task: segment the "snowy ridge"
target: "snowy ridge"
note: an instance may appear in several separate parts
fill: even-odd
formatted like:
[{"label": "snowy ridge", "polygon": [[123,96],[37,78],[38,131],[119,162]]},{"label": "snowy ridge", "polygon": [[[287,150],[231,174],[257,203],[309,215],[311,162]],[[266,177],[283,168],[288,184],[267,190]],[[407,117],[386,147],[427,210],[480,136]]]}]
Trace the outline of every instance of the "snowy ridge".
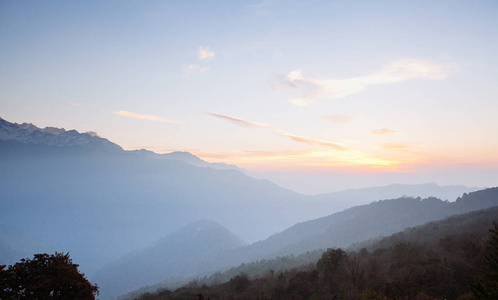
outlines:
[{"label": "snowy ridge", "polygon": [[12,140],[26,144],[41,144],[50,146],[63,147],[77,146],[82,147],[99,149],[109,151],[124,151],[119,145],[115,144],[104,138],[99,137],[95,132],[81,133],[75,130],[71,130],[67,131],[63,128],[48,127],[40,128],[30,123],[24,123],[20,124],[16,123],[11,123],[0,118],[0,139],[5,141]]}]

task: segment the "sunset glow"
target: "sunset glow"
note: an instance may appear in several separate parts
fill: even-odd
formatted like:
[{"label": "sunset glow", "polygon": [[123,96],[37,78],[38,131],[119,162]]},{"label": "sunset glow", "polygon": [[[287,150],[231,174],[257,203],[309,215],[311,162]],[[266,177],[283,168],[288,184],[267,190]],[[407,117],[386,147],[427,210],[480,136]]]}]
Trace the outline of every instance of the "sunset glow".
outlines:
[{"label": "sunset glow", "polygon": [[[94,2],[90,5],[48,2],[29,5],[23,2],[7,1],[0,4],[0,50],[0,93],[1,117],[9,121],[95,132],[129,150],[145,148],[157,152],[188,151],[209,162],[225,162],[252,171],[266,172],[331,173],[406,174],[394,180],[410,183],[436,181],[448,184],[491,185],[498,176],[498,85],[498,70],[496,29],[498,25],[498,4],[494,1],[455,3],[451,1],[394,2],[350,1],[265,1],[194,3],[183,1]],[[465,169],[474,175],[466,177]]]}]

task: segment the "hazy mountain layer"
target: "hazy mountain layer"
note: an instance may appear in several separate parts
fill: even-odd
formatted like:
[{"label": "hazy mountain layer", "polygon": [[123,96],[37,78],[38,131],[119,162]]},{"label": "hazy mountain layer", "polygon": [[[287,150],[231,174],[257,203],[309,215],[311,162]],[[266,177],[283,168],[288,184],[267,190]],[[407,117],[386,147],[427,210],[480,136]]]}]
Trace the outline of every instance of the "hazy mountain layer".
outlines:
[{"label": "hazy mountain layer", "polygon": [[166,236],[143,250],[133,253],[111,263],[99,271],[92,279],[101,286],[101,296],[118,295],[124,292],[132,290],[151,283],[157,282],[172,276],[184,276],[193,275],[216,268],[217,264],[213,257],[221,257],[231,250],[244,245],[244,242],[227,229],[212,221],[204,220],[186,226]]},{"label": "hazy mountain layer", "polygon": [[354,207],[338,213],[325,217],[297,224],[282,232],[274,235],[264,241],[255,243],[242,249],[239,255],[254,258],[271,256],[294,253],[301,253],[311,250],[332,247],[346,247],[353,243],[362,241],[377,236],[388,235],[408,227],[420,225],[426,222],[442,219],[449,216],[487,208],[498,205],[498,187],[465,194],[454,202],[443,201],[436,198],[402,198],[394,200],[377,201],[368,205]]},{"label": "hazy mountain layer", "polygon": [[339,211],[357,205],[361,205],[368,204],[374,201],[389,199],[394,199],[402,197],[419,197],[424,198],[433,197],[444,200],[454,201],[463,194],[484,189],[477,187],[468,187],[461,185],[440,186],[435,183],[427,183],[425,184],[393,184],[385,186],[365,188],[355,189],[351,189],[339,192],[316,195],[314,199],[318,202],[326,202],[324,203],[334,202]]},{"label": "hazy mountain layer", "polygon": [[[420,225],[430,221],[439,220],[449,216],[492,207],[498,205],[498,187],[466,194],[455,202],[442,201],[436,198],[404,198],[380,201],[367,205],[355,207],[326,217],[297,224],[282,232],[274,235],[263,241],[222,253],[215,253],[195,258],[190,257],[181,263],[187,265],[191,264],[190,269],[194,266],[205,271],[215,271],[222,268],[261,259],[269,259],[290,254],[299,254],[319,249],[343,247],[375,237],[389,235],[409,227]],[[124,287],[130,286],[139,279],[141,273],[135,274],[135,270],[139,266],[154,273],[154,268],[162,268],[163,280],[171,276],[182,275],[167,263],[161,264],[160,259],[148,260],[153,256],[147,255],[147,249],[138,254],[121,259],[119,265],[109,265],[94,279],[102,284],[103,290],[114,296],[125,291]],[[113,274],[122,274],[127,273],[129,277],[123,278],[121,284],[115,282]],[[176,251],[190,251],[188,247],[184,248],[185,244],[179,243]],[[113,290],[106,291],[110,279],[112,282]],[[161,278],[155,277],[156,283]],[[147,283],[154,284],[154,280]]]},{"label": "hazy mountain layer", "polygon": [[[377,299],[455,299],[468,296],[470,291],[469,283],[482,277],[483,272],[488,273],[483,257],[484,252],[489,252],[484,243],[490,236],[489,230],[498,216],[498,206],[476,212],[456,216],[437,222],[431,222],[421,226],[410,228],[372,243],[356,245],[367,249],[356,248],[357,252],[343,253],[342,258],[335,256],[340,262],[334,269],[322,267],[320,251],[309,252],[297,257],[289,256],[246,264],[222,273],[218,272],[209,277],[205,276],[194,279],[196,285],[184,283],[176,286],[160,284],[150,287],[146,287],[123,296],[118,299],[165,299],[193,299],[199,294],[203,294],[205,298],[220,299],[255,299],[260,295],[267,295],[274,299],[330,299],[332,292],[340,299],[363,299],[362,294],[372,295]],[[155,294],[140,295],[146,292],[154,292],[159,288],[163,289]],[[342,253],[330,248],[328,254]]]},{"label": "hazy mountain layer", "polygon": [[[381,254],[399,244],[426,245],[439,245],[453,252],[476,251],[474,247],[469,247],[469,235],[473,239],[481,242],[489,237],[489,229],[494,221],[498,221],[498,206],[495,207],[449,217],[443,220],[430,222],[423,225],[409,228],[386,237],[373,239],[366,242],[358,243],[349,248],[346,252],[357,251],[365,247],[371,254],[382,248]],[[310,265],[315,265],[325,248],[297,256],[286,256],[273,259],[256,261],[240,265],[224,272],[217,272],[209,276],[185,278],[183,281],[165,282],[151,286],[145,287],[120,297],[121,300],[138,298],[142,294],[146,292],[150,293],[162,289],[174,290],[192,281],[197,281],[197,286],[204,285],[217,285],[227,282],[232,278],[242,273],[246,274],[251,278],[260,278],[272,274],[276,274],[295,268],[303,270],[310,270]]]},{"label": "hazy mountain layer", "polygon": [[23,144],[13,141],[0,141],[0,163],[2,167],[0,174],[0,219],[3,224],[15,226],[38,237],[61,251],[71,251],[75,260],[80,262],[84,269],[90,262],[96,266],[154,241],[185,224],[204,218],[210,218],[230,228],[245,240],[254,241],[286,228],[299,220],[308,219],[303,196],[278,187],[267,181],[252,179],[235,170],[218,170],[195,167],[177,160],[156,160],[125,152],[108,152],[78,147],[59,147]]}]

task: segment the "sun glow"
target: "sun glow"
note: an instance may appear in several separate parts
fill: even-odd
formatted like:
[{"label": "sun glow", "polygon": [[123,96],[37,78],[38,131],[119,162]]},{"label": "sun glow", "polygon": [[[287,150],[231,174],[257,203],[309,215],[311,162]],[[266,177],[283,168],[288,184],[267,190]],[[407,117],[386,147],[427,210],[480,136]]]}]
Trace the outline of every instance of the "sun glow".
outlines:
[{"label": "sun glow", "polygon": [[225,152],[221,153],[215,152],[197,152],[196,155],[209,162],[216,162],[223,161],[231,164],[235,164],[243,168],[250,170],[254,170],[287,168],[291,167],[296,168],[302,168],[315,169],[320,168],[324,169],[329,168],[349,168],[362,167],[376,169],[385,172],[395,172],[399,171],[399,166],[404,162],[398,159],[390,159],[379,157],[370,156],[357,151],[319,151],[313,150],[311,151],[263,151]]}]

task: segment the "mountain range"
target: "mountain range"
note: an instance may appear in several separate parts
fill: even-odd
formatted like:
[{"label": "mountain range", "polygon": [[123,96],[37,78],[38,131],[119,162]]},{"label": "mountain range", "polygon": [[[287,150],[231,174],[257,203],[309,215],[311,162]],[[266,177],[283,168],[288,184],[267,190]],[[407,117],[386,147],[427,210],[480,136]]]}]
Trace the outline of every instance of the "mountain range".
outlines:
[{"label": "mountain range", "polygon": [[[90,274],[111,262],[145,250],[149,245],[173,234],[178,229],[203,219],[213,220],[247,243],[262,242],[229,250],[222,260],[206,269],[241,262],[240,253],[248,253],[246,259],[272,256],[292,248],[301,249],[300,243],[308,244],[308,240],[286,240],[286,229],[296,232],[305,227],[302,222],[333,214],[347,208],[379,200],[404,196],[423,196],[427,193],[452,201],[463,192],[470,192],[476,189],[461,186],[441,187],[435,184],[413,185],[397,185],[313,196],[300,194],[280,187],[267,180],[260,180],[249,177],[238,167],[221,163],[209,163],[187,152],[160,154],[145,150],[125,151],[118,145],[92,132],[84,133],[51,127],[41,128],[29,123],[17,124],[0,119],[0,227],[25,233],[27,243],[14,239],[12,235],[0,235],[0,247],[7,250],[0,252],[0,263],[8,263],[32,253],[54,249],[60,252],[70,252],[73,259],[79,263],[83,271]],[[316,235],[328,233],[334,227],[329,223],[327,229],[315,231]],[[279,244],[276,240],[285,241]]]},{"label": "mountain range", "polygon": [[[318,249],[344,247],[376,237],[389,235],[409,227],[418,226],[431,221],[443,219],[450,216],[493,207],[498,205],[498,187],[465,194],[455,202],[442,201],[436,198],[403,198],[379,201],[366,205],[354,207],[325,217],[300,223],[272,236],[265,240],[245,246],[231,248],[227,247],[225,251],[213,252],[205,252],[199,256],[189,256],[184,260],[170,259],[176,257],[171,254],[171,244],[178,252],[180,248],[188,253],[189,247],[183,248],[187,243],[196,247],[198,239],[192,238],[189,243],[177,242],[173,238],[168,237],[143,250],[107,265],[96,273],[93,279],[101,284],[103,292],[113,296],[125,293],[145,285],[142,279],[147,278],[149,284],[158,282],[165,279],[184,275],[191,276],[198,273],[221,270],[228,267],[263,259],[270,259],[291,254],[297,255]],[[194,224],[182,230],[186,239],[192,236],[188,229],[198,225]],[[223,239],[223,235],[219,234],[219,239]]]},{"label": "mountain range", "polygon": [[[414,280],[411,274],[418,264],[423,279],[428,273],[437,274],[434,278],[447,283],[439,286],[446,294],[445,299],[453,299],[468,289],[468,279],[479,277],[483,270],[478,267],[482,264],[482,249],[490,234],[489,230],[498,219],[498,205],[490,208],[452,216],[441,220],[429,222],[419,226],[411,227],[388,236],[371,239],[343,249],[350,255],[358,259],[360,274],[367,275],[363,280],[377,280],[374,286],[379,287],[379,280],[384,276],[384,283],[402,280],[400,276],[409,276],[407,283],[414,285],[428,284],[432,291],[438,285],[431,282]],[[274,278],[282,279],[281,283],[285,284],[285,277],[290,278],[298,272],[312,272],[320,258],[326,249],[319,249],[299,255],[287,255],[269,259],[264,259],[242,264],[231,268],[226,271],[221,270],[210,275],[202,274],[184,279],[173,278],[151,286],[145,286],[132,292],[119,296],[118,300],[139,299],[161,299],[161,295],[170,294],[170,299],[181,294],[184,299],[203,292],[208,297],[217,295],[212,291],[230,284],[235,278],[246,275],[257,287],[265,286],[265,294],[269,293],[266,288],[273,286],[267,279]],[[400,264],[400,251],[410,249],[407,258],[411,260],[409,264]],[[445,272],[434,272],[434,264],[439,264]],[[400,268],[408,268],[410,272],[395,272]],[[424,290],[424,287],[416,286],[416,291]],[[453,285],[447,286],[453,275]],[[260,294],[255,291],[251,291],[252,295]],[[425,258],[420,256],[421,253],[426,254]],[[263,286],[260,281],[266,281]],[[292,278],[287,283],[293,282]],[[423,251],[413,251],[418,249]]]}]

